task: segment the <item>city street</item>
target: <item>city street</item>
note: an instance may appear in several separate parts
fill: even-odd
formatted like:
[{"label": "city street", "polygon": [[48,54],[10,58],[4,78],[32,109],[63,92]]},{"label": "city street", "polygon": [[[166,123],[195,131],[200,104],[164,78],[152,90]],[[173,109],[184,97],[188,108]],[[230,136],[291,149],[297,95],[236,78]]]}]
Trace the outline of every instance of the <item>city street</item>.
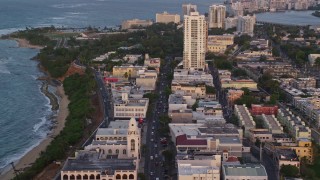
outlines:
[{"label": "city street", "polygon": [[161,67],[160,72],[158,77],[158,81],[157,86],[155,91],[159,98],[156,101],[153,105],[154,110],[150,119],[147,119],[147,133],[146,135],[147,139],[146,143],[145,164],[145,176],[149,178],[146,178],[151,180],[156,179],[164,179],[166,171],[162,166],[162,161],[163,163],[164,158],[162,158],[161,152],[165,149],[160,142],[161,137],[158,130],[160,126],[159,121],[159,117],[163,114],[167,114],[168,105],[168,101],[167,97],[165,93],[165,89],[169,86],[169,82],[167,77],[171,72],[170,62],[173,60],[169,58],[165,58],[165,65]]}]

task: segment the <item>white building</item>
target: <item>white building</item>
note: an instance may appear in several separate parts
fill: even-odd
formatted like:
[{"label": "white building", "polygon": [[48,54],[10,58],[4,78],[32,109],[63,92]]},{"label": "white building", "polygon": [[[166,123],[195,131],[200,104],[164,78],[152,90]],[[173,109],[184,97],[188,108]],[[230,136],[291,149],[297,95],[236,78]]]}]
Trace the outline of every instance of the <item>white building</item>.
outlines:
[{"label": "white building", "polygon": [[253,36],[254,32],[254,26],[256,22],[256,18],[255,15],[251,16],[247,15],[248,16],[240,16],[238,17],[237,32],[241,34],[247,34],[251,36]]},{"label": "white building", "polygon": [[196,179],[207,180],[220,180],[220,175],[221,159],[221,155],[214,155],[212,156],[195,156],[193,160],[177,160],[178,168],[178,180],[192,180]]},{"label": "white building", "polygon": [[138,77],[136,79],[136,85],[142,88],[147,91],[151,91],[155,90],[157,78],[157,74],[158,75],[156,70],[147,70],[143,69],[145,70],[139,70],[138,73]]},{"label": "white building", "polygon": [[200,15],[199,12],[191,12],[190,16],[186,15],[184,18],[184,40],[183,61],[183,67],[186,69],[204,69],[205,67],[205,59],[206,47],[207,39],[206,41],[207,33],[207,24],[205,20],[205,16],[204,15]]},{"label": "white building", "polygon": [[175,69],[174,72],[174,77],[172,83],[202,83],[202,82],[209,86],[214,86],[213,83],[213,78],[211,74],[206,73],[203,71],[195,71],[184,69]]},{"label": "white building", "polygon": [[117,118],[129,118],[133,117],[138,118],[145,118],[149,102],[149,99],[147,98],[129,98],[127,93],[122,93],[122,95],[121,99],[115,99],[114,103],[113,101],[114,107],[114,117]]},{"label": "white building", "polygon": [[127,63],[132,64],[134,63],[138,60],[142,58],[142,55],[140,54],[128,54],[124,56],[123,59],[125,61],[127,61]]},{"label": "white building", "polygon": [[232,28],[233,28],[237,27],[238,23],[238,17],[227,17],[225,21],[225,30]]},{"label": "white building", "polygon": [[213,5],[209,7],[209,28],[224,28],[226,15],[226,6],[222,5]]},{"label": "white building", "polygon": [[78,179],[127,179],[134,180],[138,179],[137,174],[139,167],[141,136],[140,130],[135,119],[131,117],[130,121],[117,121],[111,122],[108,128],[99,128],[91,145],[86,146],[84,150],[77,151],[75,157],[68,158],[61,171],[61,180]]},{"label": "white building", "polygon": [[190,12],[197,12],[197,5],[189,4],[183,4],[182,7],[183,12],[183,16],[185,15],[189,15],[188,16],[192,13]]},{"label": "white building", "polygon": [[249,180],[267,180],[268,178],[268,176],[266,170],[264,166],[260,164],[242,164],[240,165],[222,165],[222,179],[225,180],[244,180],[242,179]]},{"label": "white building", "polygon": [[231,7],[232,15],[237,16],[243,16],[244,11],[242,3],[239,1],[236,2],[231,4]]},{"label": "white building", "polygon": [[156,13],[156,23],[163,23],[167,24],[172,22],[176,24],[179,24],[180,22],[180,15],[176,14],[170,14],[166,12],[162,12],[164,13]]}]

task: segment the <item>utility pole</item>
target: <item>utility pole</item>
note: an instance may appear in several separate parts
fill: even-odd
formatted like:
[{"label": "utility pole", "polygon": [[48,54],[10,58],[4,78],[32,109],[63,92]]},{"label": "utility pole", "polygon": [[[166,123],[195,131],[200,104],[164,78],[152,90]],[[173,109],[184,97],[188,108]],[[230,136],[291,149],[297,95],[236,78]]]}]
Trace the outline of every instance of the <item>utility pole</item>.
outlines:
[{"label": "utility pole", "polygon": [[260,142],[260,162],[262,162],[262,142]]}]

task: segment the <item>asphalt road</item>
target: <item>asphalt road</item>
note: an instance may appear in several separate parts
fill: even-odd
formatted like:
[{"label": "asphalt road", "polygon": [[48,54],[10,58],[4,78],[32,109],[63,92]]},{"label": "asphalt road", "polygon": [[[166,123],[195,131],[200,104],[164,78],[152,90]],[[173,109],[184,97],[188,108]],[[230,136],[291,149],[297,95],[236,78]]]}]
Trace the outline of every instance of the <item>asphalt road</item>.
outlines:
[{"label": "asphalt road", "polygon": [[170,74],[172,69],[170,66],[171,58],[165,58],[166,64],[162,66],[159,73],[157,86],[155,92],[160,96],[153,105],[154,110],[150,119],[147,119],[147,133],[146,135],[147,139],[146,144],[147,148],[145,158],[145,175],[149,180],[164,179],[166,175],[165,170],[161,165],[163,158],[161,152],[165,149],[160,142],[160,135],[158,131],[160,125],[159,122],[159,117],[163,114],[167,114],[168,106],[168,100],[165,94],[165,90],[169,85],[170,83],[167,78],[168,74]]}]

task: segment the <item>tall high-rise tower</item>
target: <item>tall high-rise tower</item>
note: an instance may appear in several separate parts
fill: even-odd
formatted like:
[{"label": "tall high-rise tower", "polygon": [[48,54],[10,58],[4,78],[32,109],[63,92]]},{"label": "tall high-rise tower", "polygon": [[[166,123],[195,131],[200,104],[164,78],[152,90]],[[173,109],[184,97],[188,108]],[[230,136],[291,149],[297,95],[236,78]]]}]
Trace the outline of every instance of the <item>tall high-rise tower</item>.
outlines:
[{"label": "tall high-rise tower", "polygon": [[183,15],[190,15],[191,12],[197,12],[197,5],[189,4],[184,4],[182,5]]},{"label": "tall high-rise tower", "polygon": [[186,69],[204,69],[205,67],[205,58],[207,39],[207,24],[205,20],[205,16],[203,15],[199,15],[199,12],[191,12],[189,17],[188,15],[184,16],[184,41],[183,62],[183,67]]},{"label": "tall high-rise tower", "polygon": [[226,6],[222,5],[213,5],[209,7],[209,28],[224,28],[225,21],[226,15]]}]

